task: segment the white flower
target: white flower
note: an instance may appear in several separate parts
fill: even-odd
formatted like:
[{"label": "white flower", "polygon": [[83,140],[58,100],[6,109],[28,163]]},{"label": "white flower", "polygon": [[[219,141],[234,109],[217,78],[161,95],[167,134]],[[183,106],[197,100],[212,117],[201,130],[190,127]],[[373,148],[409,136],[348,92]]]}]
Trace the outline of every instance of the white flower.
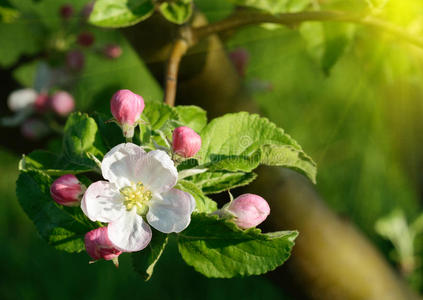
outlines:
[{"label": "white flower", "polygon": [[152,227],[164,233],[181,232],[189,225],[192,213],[195,208],[195,200],[190,194],[173,188],[177,181],[178,176],[177,171],[172,160],[164,151],[156,150],[147,153],[140,147],[131,143],[117,145],[105,155],[101,165],[102,176],[109,181],[97,181],[90,185],[85,193],[81,203],[81,208],[90,220],[108,223],[108,236],[112,243],[121,251],[132,252],[141,250],[147,246],[151,239],[152,233],[150,227],[144,219],[145,218]]},{"label": "white flower", "polygon": [[15,112],[32,106],[35,102],[38,95],[38,94],[35,90],[28,88],[24,89],[21,89],[13,91],[9,96],[7,101],[9,106],[10,110]]}]

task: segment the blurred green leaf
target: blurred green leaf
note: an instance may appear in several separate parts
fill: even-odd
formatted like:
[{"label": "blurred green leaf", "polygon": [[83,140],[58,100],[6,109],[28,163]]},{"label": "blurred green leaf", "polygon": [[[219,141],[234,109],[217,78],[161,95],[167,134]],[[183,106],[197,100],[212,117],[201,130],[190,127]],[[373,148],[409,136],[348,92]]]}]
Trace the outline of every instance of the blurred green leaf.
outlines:
[{"label": "blurred green leaf", "polygon": [[97,26],[114,28],[119,27],[125,27],[133,25],[148,18],[154,11],[154,3],[150,0],[96,0],[94,7],[89,19],[90,23]]},{"label": "blurred green leaf", "polygon": [[21,206],[34,223],[42,238],[57,249],[69,252],[80,252],[85,249],[84,240],[83,240],[85,233],[93,229],[95,224],[89,221],[82,212],[80,207],[67,207],[56,204],[50,196],[50,186],[54,180],[50,176],[40,171],[29,170],[21,172],[17,181],[16,191]]},{"label": "blurred green leaf", "polygon": [[237,5],[241,6],[245,6],[262,10],[273,14],[291,12],[297,12],[303,10],[311,4],[310,0],[228,0]]},{"label": "blurred green leaf", "polygon": [[221,278],[230,278],[236,276],[259,275],[274,269],[284,263],[288,258],[294,245],[294,240],[298,236],[298,232],[294,231],[284,231],[262,234],[260,230],[255,228],[244,230],[239,229],[235,224],[227,220],[220,219],[216,216],[208,216],[204,214],[193,214],[191,222],[188,228],[178,235],[178,246],[181,254],[186,263],[194,267],[199,272],[208,277]]},{"label": "blurred green leaf", "polygon": [[214,172],[209,172],[193,176],[190,180],[198,187],[200,187],[205,194],[210,194],[219,193],[234,188],[247,185],[253,181],[257,177],[256,173],[240,172],[216,171]]},{"label": "blurred green leaf", "polygon": [[191,17],[193,9],[193,0],[172,0],[166,2],[160,3],[159,10],[164,17],[170,22],[178,24],[182,24],[186,22]]},{"label": "blurred green leaf", "polygon": [[168,235],[155,230],[153,230],[152,238],[150,242],[146,248],[141,251],[132,254],[132,260],[134,268],[143,277],[145,281],[149,280],[153,274],[154,268],[164,251],[168,242]]}]

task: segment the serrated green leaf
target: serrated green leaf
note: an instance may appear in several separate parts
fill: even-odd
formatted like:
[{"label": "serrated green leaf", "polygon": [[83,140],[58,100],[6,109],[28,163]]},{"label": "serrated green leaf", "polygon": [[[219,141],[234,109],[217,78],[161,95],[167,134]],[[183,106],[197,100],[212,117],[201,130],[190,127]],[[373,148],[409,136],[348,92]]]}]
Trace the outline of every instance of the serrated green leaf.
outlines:
[{"label": "serrated green leaf", "polygon": [[146,103],[142,116],[143,119],[146,119],[153,130],[160,129],[168,120],[173,119],[178,119],[178,115],[173,108],[161,102],[154,101],[150,101]]},{"label": "serrated green leaf", "polygon": [[150,279],[153,273],[155,267],[165,249],[168,242],[168,235],[160,232],[153,229],[153,233],[151,241],[147,247],[141,251],[132,254],[132,260],[134,268],[144,279],[146,282]]},{"label": "serrated green leaf", "polygon": [[294,231],[283,231],[264,234],[258,229],[241,230],[234,224],[227,220],[219,219],[215,216],[208,216],[204,214],[194,214],[189,227],[178,235],[178,245],[179,251],[187,264],[192,266],[199,272],[208,277],[221,278],[229,278],[237,276],[259,275],[270,271],[283,264],[289,257],[294,244],[294,240],[298,236],[298,232]]},{"label": "serrated green leaf", "polygon": [[193,176],[191,180],[198,187],[202,189],[205,194],[213,194],[222,192],[234,188],[247,185],[253,181],[257,176],[255,173],[237,172],[217,171],[215,172],[209,172]]},{"label": "serrated green leaf", "polygon": [[205,196],[201,189],[197,187],[194,183],[184,180],[180,180],[175,188],[180,189],[186,192],[191,194],[194,198],[196,202],[196,207],[195,211],[200,212],[212,212],[217,210],[217,203],[215,202],[211,199]]},{"label": "serrated green leaf", "polygon": [[105,146],[104,146],[98,131],[98,127],[94,119],[85,114],[77,112],[70,115],[66,123],[64,132],[63,143],[63,155],[65,159],[73,164],[86,168],[90,168],[95,169],[97,166],[95,162],[87,156],[88,152],[97,157],[101,158],[106,150]]},{"label": "serrated green leaf", "polygon": [[38,170],[52,176],[59,176],[70,173],[75,174],[86,172],[95,170],[94,168],[89,166],[83,166],[66,161],[64,157],[48,151],[40,150],[35,150],[29,154],[22,157],[19,163],[19,171],[32,170]]},{"label": "serrated green leaf", "polygon": [[207,112],[201,108],[197,106],[178,106],[174,107],[174,109],[178,115],[178,119],[180,120],[183,125],[191,128],[195,131],[199,133],[206,126],[207,122]]},{"label": "serrated green leaf", "polygon": [[177,0],[175,1],[164,2],[159,6],[159,10],[164,17],[170,22],[178,24],[182,24],[188,21],[192,14],[193,9],[193,5],[192,0]]},{"label": "serrated green leaf", "polygon": [[85,233],[95,228],[95,225],[88,220],[82,212],[80,207],[67,207],[56,204],[50,196],[50,186],[54,180],[48,175],[39,171],[22,171],[17,181],[16,190],[19,201],[26,214],[31,218],[42,238],[55,248],[69,252],[79,252],[85,249],[83,238]]},{"label": "serrated green leaf", "polygon": [[[219,118],[215,119],[206,126],[201,133],[202,139],[202,146],[197,156],[200,165],[204,165],[213,170],[213,165],[225,167],[230,171],[241,171],[248,172],[255,168],[259,162],[269,165],[282,166],[299,170],[314,182],[316,172],[314,163],[302,150],[295,140],[294,140],[281,129],[267,119],[254,114],[252,115],[242,111],[241,113],[229,114]],[[208,174],[200,174],[202,181],[207,179]],[[263,154],[263,149],[267,151]],[[280,161],[275,160],[280,157]],[[228,158],[228,162],[224,161]]]},{"label": "serrated green leaf", "polygon": [[130,26],[142,21],[151,16],[154,11],[154,3],[150,0],[96,0],[92,13],[90,15],[89,22],[94,25],[102,27],[106,27],[113,28]]}]

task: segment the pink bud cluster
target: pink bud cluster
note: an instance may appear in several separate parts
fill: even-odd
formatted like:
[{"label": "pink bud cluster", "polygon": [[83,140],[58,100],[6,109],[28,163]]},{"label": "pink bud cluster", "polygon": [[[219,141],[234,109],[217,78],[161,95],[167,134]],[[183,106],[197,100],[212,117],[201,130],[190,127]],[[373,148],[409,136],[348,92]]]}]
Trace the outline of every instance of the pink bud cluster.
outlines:
[{"label": "pink bud cluster", "polygon": [[201,137],[192,129],[188,127],[182,126],[177,128],[173,131],[172,148],[174,153],[183,157],[187,158],[192,157],[200,150],[201,146]]},{"label": "pink bud cluster", "polygon": [[220,212],[221,215],[229,217],[234,217],[234,221],[237,226],[244,229],[255,227],[263,222],[267,217],[270,213],[270,208],[266,200],[259,196],[254,194],[247,193],[239,196],[225,206]]},{"label": "pink bud cluster", "polygon": [[50,96],[46,92],[42,92],[38,94],[33,105],[35,110],[40,113],[44,113],[50,109],[58,115],[64,117],[71,113],[75,107],[75,103],[74,99],[71,94],[65,91],[60,90],[55,92]]},{"label": "pink bud cluster", "polygon": [[50,188],[50,193],[54,201],[59,204],[66,206],[79,206],[82,196],[85,190],[85,186],[81,184],[76,176],[71,174],[67,174],[60,177],[54,181]]}]

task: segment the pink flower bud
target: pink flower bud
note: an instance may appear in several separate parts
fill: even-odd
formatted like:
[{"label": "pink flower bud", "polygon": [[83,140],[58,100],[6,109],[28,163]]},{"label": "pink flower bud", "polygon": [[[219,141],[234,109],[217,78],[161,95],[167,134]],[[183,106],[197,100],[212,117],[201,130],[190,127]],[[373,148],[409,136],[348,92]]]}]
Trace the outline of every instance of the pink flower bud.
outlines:
[{"label": "pink flower bud", "polygon": [[229,56],[237,72],[241,77],[245,77],[246,70],[249,60],[249,54],[246,50],[242,48],[238,48],[229,53]]},{"label": "pink flower bud", "polygon": [[226,209],[228,211],[236,217],[235,222],[238,227],[245,229],[257,226],[265,220],[270,213],[270,208],[266,200],[259,196],[254,194],[243,194],[232,201]]},{"label": "pink flower bud", "polygon": [[44,137],[48,134],[49,130],[48,126],[42,121],[37,119],[27,119],[22,123],[21,128],[21,132],[24,137],[30,140],[36,141]]},{"label": "pink flower bud", "polygon": [[106,57],[111,59],[115,59],[121,56],[122,52],[122,50],[120,46],[116,44],[109,44],[104,48],[103,52]]},{"label": "pink flower bud", "polygon": [[50,193],[54,201],[61,205],[68,206],[79,206],[81,198],[85,190],[85,188],[79,181],[76,176],[71,174],[67,174],[60,177],[54,181],[50,188]]},{"label": "pink flower bud", "polygon": [[47,93],[41,92],[43,93],[38,94],[38,95],[35,101],[34,106],[36,110],[37,111],[41,113],[46,111],[49,107],[50,102],[49,104],[50,99]]},{"label": "pink flower bud", "polygon": [[75,105],[72,95],[64,91],[58,91],[52,96],[51,101],[51,106],[54,112],[61,116],[66,116],[75,109]]},{"label": "pink flower bud", "polygon": [[90,257],[94,260],[104,259],[107,260],[113,260],[117,262],[117,258],[122,252],[114,247],[114,246],[108,237],[108,227],[101,227],[90,231],[86,234],[84,239],[85,243],[86,250]]},{"label": "pink flower bud", "polygon": [[111,110],[112,114],[116,120],[121,126],[125,137],[129,137],[129,138],[133,136],[134,127],[136,126],[136,122],[140,119],[140,116],[143,111],[145,106],[143,98],[127,89],[117,91],[112,97],[111,100]]},{"label": "pink flower bud", "polygon": [[186,158],[194,156],[201,148],[201,137],[192,129],[188,127],[183,126],[176,128],[173,132],[173,138],[172,145],[173,151],[177,154]]},{"label": "pink flower bud", "polygon": [[59,12],[60,16],[65,20],[69,20],[73,15],[74,11],[73,6],[70,4],[65,4],[60,7]]},{"label": "pink flower bud", "polygon": [[84,66],[85,62],[85,58],[83,53],[81,51],[75,50],[71,50],[73,51],[69,51],[66,55],[66,63],[67,67],[73,71],[81,71]]},{"label": "pink flower bud", "polygon": [[87,47],[91,46],[94,42],[95,39],[93,34],[89,32],[83,32],[78,35],[77,40],[78,44],[82,46]]}]

